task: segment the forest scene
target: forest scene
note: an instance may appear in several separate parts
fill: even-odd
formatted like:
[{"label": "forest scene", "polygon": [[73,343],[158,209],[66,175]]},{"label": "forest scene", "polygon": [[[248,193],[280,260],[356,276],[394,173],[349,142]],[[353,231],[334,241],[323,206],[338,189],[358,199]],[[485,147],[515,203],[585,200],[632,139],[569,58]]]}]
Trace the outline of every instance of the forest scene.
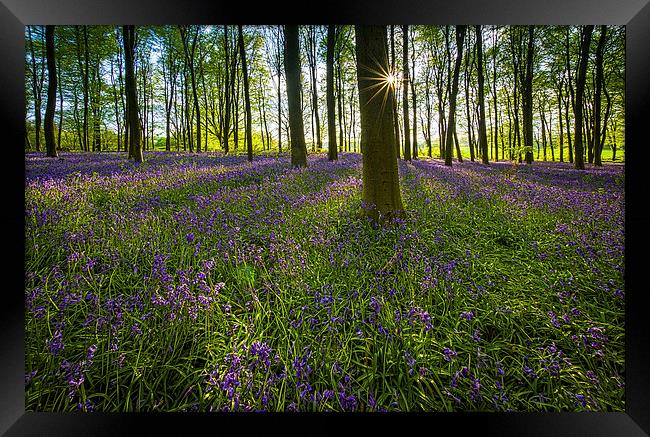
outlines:
[{"label": "forest scene", "polygon": [[625,411],[625,27],[605,25],[226,25],[141,26],[25,25],[25,410],[56,412],[282,412]]}]

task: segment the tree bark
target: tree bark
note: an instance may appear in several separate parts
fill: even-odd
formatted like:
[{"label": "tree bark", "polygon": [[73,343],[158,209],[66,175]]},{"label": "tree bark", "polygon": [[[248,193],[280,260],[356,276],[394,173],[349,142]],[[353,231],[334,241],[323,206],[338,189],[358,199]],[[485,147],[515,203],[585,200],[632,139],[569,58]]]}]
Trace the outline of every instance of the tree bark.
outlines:
[{"label": "tree bark", "polygon": [[460,68],[463,52],[463,45],[466,29],[466,25],[456,25],[456,37],[457,53],[454,67],[453,80],[449,100],[449,112],[447,128],[445,159],[445,165],[452,166],[452,160],[454,140],[453,134],[455,133],[455,123],[456,101],[458,90],[458,84]]},{"label": "tree bark", "polygon": [[225,62],[224,66],[225,76],[224,84],[225,102],[225,112],[223,126],[223,146],[225,155],[229,153],[229,139],[230,117],[230,109],[231,105],[230,101],[231,95],[230,91],[229,56],[229,49],[228,26],[224,24],[224,44]]},{"label": "tree bark", "polygon": [[328,131],[328,160],[333,161],[338,159],[336,135],[335,115],[334,82],[334,55],[336,40],[336,25],[328,25],[327,40],[326,67],[326,93],[327,109]]},{"label": "tree bark", "polygon": [[594,131],[593,135],[594,141],[594,162],[596,166],[602,166],[602,161],[601,157],[602,153],[602,147],[603,143],[601,139],[601,93],[604,81],[603,76],[603,54],[606,37],[607,29],[604,25],[600,27],[600,37],[598,43],[596,55],[596,88],[594,98]]},{"label": "tree bark", "polygon": [[300,54],[299,33],[298,26],[294,25],[286,25],[284,28],[285,46],[284,56],[286,83],[287,81],[287,95],[289,110],[289,119],[291,142],[291,165],[294,167],[307,167],[307,153],[305,141],[302,108],[300,100],[301,92],[301,84],[300,75],[301,71],[300,60]]},{"label": "tree bark", "polygon": [[479,146],[482,152],[482,164],[488,164],[488,145],[486,125],[485,106],[484,85],[483,62],[483,51],[481,26],[477,25],[475,28],[476,33],[477,55],[478,85],[479,125]]},{"label": "tree bark", "polygon": [[249,80],[248,76],[246,54],[243,34],[242,25],[238,25],[238,37],[240,56],[242,64],[242,70],[244,85],[245,111],[246,113],[246,134],[247,154],[248,162],[253,160],[252,126],[252,114],[250,102]]},{"label": "tree bark", "polygon": [[526,67],[523,94],[524,138],[526,164],[532,164],[533,160],[533,147],[534,143],[533,132],[533,79],[534,35],[534,25],[528,26],[528,44],[526,56]]},{"label": "tree bark", "polygon": [[414,78],[416,77],[415,68],[416,61],[415,52],[415,46],[414,35],[411,41],[411,57],[412,67],[410,71],[410,78],[411,92],[413,108],[413,123],[412,128],[413,136],[411,148],[412,150],[412,159],[418,159],[418,153],[417,130],[417,110],[415,86],[415,82]]},{"label": "tree bark", "polygon": [[[399,122],[398,118],[397,105],[397,99],[394,98],[392,103],[393,107],[393,113],[394,121],[393,119],[395,134],[395,145],[397,152],[397,158],[399,159],[401,154],[400,135]],[[391,25],[390,28],[391,52],[391,57],[390,72],[393,76],[393,78],[396,73],[395,62],[395,46],[394,29],[394,25]]]},{"label": "tree bark", "polygon": [[[403,214],[403,209],[400,191],[394,130],[393,105],[393,94],[387,82],[378,87],[376,83],[387,80],[382,75],[388,75],[389,70],[386,28],[382,26],[364,26],[356,25],[355,30],[358,92],[361,122],[361,146],[363,166],[362,174],[363,180],[362,198],[365,205],[365,213],[375,222],[382,223]],[[383,94],[375,96],[375,92]]]},{"label": "tree bark", "polygon": [[56,101],[57,85],[56,62],[55,58],[54,35],[55,26],[51,25],[46,25],[46,51],[48,78],[48,87],[46,108],[44,124],[44,135],[46,146],[46,153],[47,157],[57,157],[54,127],[54,120]]},{"label": "tree bark", "polygon": [[125,58],[126,80],[126,90],[128,106],[129,132],[129,147],[131,157],[138,163],[143,161],[143,153],[140,140],[140,124],[139,120],[136,81],[134,70],[135,32],[135,26],[126,24],[123,28],[123,34]]},{"label": "tree bark", "polygon": [[580,59],[576,87],[575,116],[575,169],[585,169],[584,162],[583,137],[583,97],[585,85],[587,64],[588,63],[590,43],[594,25],[587,25],[582,28],[581,37]]},{"label": "tree bark", "polygon": [[411,149],[409,117],[409,104],[408,97],[410,77],[409,76],[408,39],[408,25],[402,25],[403,47],[402,53],[403,71],[403,114],[404,136],[404,160],[411,161]]}]

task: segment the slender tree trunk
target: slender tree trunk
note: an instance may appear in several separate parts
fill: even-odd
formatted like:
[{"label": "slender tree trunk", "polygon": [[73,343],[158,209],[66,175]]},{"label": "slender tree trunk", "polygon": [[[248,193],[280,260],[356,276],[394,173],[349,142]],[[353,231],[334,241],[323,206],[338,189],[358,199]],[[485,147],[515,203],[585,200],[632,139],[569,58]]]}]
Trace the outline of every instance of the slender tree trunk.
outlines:
[{"label": "slender tree trunk", "polygon": [[46,147],[46,155],[49,157],[57,157],[54,128],[54,119],[56,103],[57,79],[54,40],[54,36],[55,26],[51,25],[47,25],[45,30],[46,36],[46,51],[48,78],[48,87],[46,108],[44,124],[44,135]]},{"label": "slender tree trunk", "polygon": [[564,155],[564,147],[563,136],[564,128],[563,130],[562,107],[562,86],[561,82],[558,86],[558,110],[559,132],[559,161],[564,163],[563,153]]},{"label": "slender tree trunk", "polygon": [[277,63],[276,65],[277,69],[278,83],[277,87],[278,103],[278,154],[282,153],[282,104],[281,81],[281,64],[282,66],[281,57],[281,42],[282,26],[278,26],[277,51]]},{"label": "slender tree trunk", "polygon": [[61,143],[63,120],[63,113],[64,115],[63,106],[63,102],[64,98],[63,93],[62,73],[61,72],[62,68],[57,68],[57,73],[58,77],[57,79],[59,95],[59,116],[58,129],[57,146],[57,150],[60,151],[61,149]]},{"label": "slender tree trunk", "polygon": [[88,27],[84,25],[83,27],[84,43],[84,58],[83,81],[84,102],[83,115],[84,144],[84,150],[89,151],[89,146],[88,142],[89,130],[88,116],[89,110],[89,59],[88,36]]},{"label": "slender tree trunk", "polygon": [[[225,113],[223,125],[223,145],[225,154],[229,154],[229,139],[230,117],[230,112],[231,104],[230,99],[231,95],[230,90],[230,77],[229,70],[230,66],[229,55],[229,47],[228,26],[224,24],[224,43],[225,63],[224,67],[225,77],[224,81],[225,105]],[[281,139],[280,141],[280,149],[281,147]]]},{"label": "slender tree trunk", "polygon": [[[497,31],[496,25],[493,34],[493,79],[492,81],[493,91],[494,119],[494,133],[495,155],[495,161],[498,161],[498,127],[499,125],[498,120],[497,97],[497,91],[496,87],[497,77],[497,72],[496,68],[497,60]],[[503,149],[502,151],[502,160],[503,158]]]},{"label": "slender tree trunk", "polygon": [[431,121],[431,106],[430,99],[429,78],[428,73],[425,77],[425,89],[426,111],[426,136],[425,140],[427,145],[428,153],[428,157],[432,159],[432,154]]},{"label": "slender tree trunk", "polygon": [[[393,113],[394,121],[393,119],[395,134],[395,145],[397,152],[397,158],[399,159],[401,154],[400,133],[398,116],[397,105],[397,99],[393,97]],[[394,29],[394,25],[390,25],[391,56],[390,73],[394,78],[396,73],[395,62],[395,44]]]},{"label": "slender tree trunk", "polygon": [[[568,95],[567,100],[570,100],[571,107],[574,113],[575,118],[575,94],[573,84],[570,50],[570,36],[571,26],[566,26],[565,45],[565,55],[566,63]],[[573,141],[571,135],[569,119],[569,101],[567,101],[566,112],[566,128],[568,141],[569,155],[569,162],[574,164],[573,144],[572,146]]]},{"label": "slender tree trunk", "polygon": [[[463,45],[466,30],[466,26],[462,25],[456,25],[456,35],[457,53],[454,67],[453,80],[451,88],[451,92],[449,98],[449,113],[447,129],[445,161],[445,165],[452,166],[452,151],[454,140],[453,135],[455,132],[455,123],[456,101],[457,96],[460,65],[462,61]],[[462,156],[459,160],[462,160]]]},{"label": "slender tree trunk", "polygon": [[336,40],[336,25],[328,25],[327,40],[326,67],[326,93],[327,109],[328,131],[328,160],[333,161],[338,159],[336,136],[334,86],[334,55]]},{"label": "slender tree trunk", "polygon": [[42,104],[42,89],[44,81],[44,74],[46,59],[45,53],[42,60],[40,79],[37,72],[36,59],[33,44],[33,37],[31,31],[32,26],[27,26],[31,58],[32,66],[32,89],[34,97],[35,131],[35,148],[37,152],[40,152],[40,135],[42,120],[41,106]]},{"label": "slender tree trunk", "polygon": [[468,141],[469,145],[470,153],[470,159],[473,163],[475,159],[475,154],[473,142],[473,129],[471,121],[470,98],[470,56],[471,50],[466,50],[465,61],[464,80],[465,84],[465,105],[467,124]]},{"label": "slender tree trunk", "polygon": [[410,79],[409,74],[408,41],[408,25],[402,25],[403,47],[402,53],[403,71],[403,99],[402,103],[403,107],[404,142],[404,160],[411,161],[411,146],[410,137],[409,114],[409,103],[408,99],[409,83]]},{"label": "slender tree trunk", "polygon": [[601,157],[602,153],[601,128],[601,92],[603,85],[603,54],[607,30],[605,25],[600,26],[600,37],[598,43],[596,55],[596,88],[594,98],[594,131],[593,135],[594,141],[594,157],[596,166],[602,166],[602,161]]},{"label": "slender tree trunk", "polygon": [[377,71],[389,72],[386,30],[385,26],[360,26],[355,26],[357,74],[361,123],[361,147],[363,163],[363,185],[362,198],[365,205],[365,213],[375,222],[385,222],[404,213],[401,199],[395,142],[392,94],[389,86],[379,91],[385,94],[379,98],[372,98],[377,80],[371,77],[378,75]]},{"label": "slender tree trunk", "polygon": [[294,25],[287,25],[284,27],[285,47],[284,56],[285,74],[287,85],[287,96],[289,108],[289,118],[291,141],[291,165],[294,167],[307,167],[307,153],[305,141],[302,108],[300,100],[301,90],[300,72],[301,68],[300,63],[300,54],[299,33],[298,26]]},{"label": "slender tree trunk", "polygon": [[479,125],[479,146],[482,151],[482,164],[488,164],[488,144],[486,127],[485,108],[484,86],[483,63],[482,34],[481,27],[482,26],[478,25],[475,27],[476,33],[477,55],[478,85]]},{"label": "slender tree trunk", "polygon": [[308,31],[308,45],[307,49],[311,80],[312,107],[314,116],[316,141],[316,146],[318,150],[322,149],[320,118],[318,107],[318,98],[317,81],[318,81],[316,65],[317,58],[316,53],[316,40],[315,29],[313,26],[309,26]]},{"label": "slender tree trunk", "polygon": [[343,129],[343,107],[342,103],[343,97],[342,74],[342,68],[340,56],[340,52],[337,58],[337,97],[338,111],[339,133],[339,151],[343,151],[344,144]]},{"label": "slender tree trunk", "polygon": [[252,124],[252,114],[250,102],[249,81],[247,67],[247,63],[245,47],[243,34],[242,25],[238,25],[238,37],[240,56],[242,67],[242,71],[244,86],[245,112],[246,112],[246,131],[247,157],[249,162],[253,160]]},{"label": "slender tree trunk", "polygon": [[412,147],[412,159],[418,159],[418,152],[417,129],[417,105],[415,87],[415,80],[416,75],[415,70],[416,59],[415,54],[415,49],[414,32],[413,30],[411,41],[411,65],[410,78],[411,92],[413,108],[413,121],[412,130],[413,134]]}]

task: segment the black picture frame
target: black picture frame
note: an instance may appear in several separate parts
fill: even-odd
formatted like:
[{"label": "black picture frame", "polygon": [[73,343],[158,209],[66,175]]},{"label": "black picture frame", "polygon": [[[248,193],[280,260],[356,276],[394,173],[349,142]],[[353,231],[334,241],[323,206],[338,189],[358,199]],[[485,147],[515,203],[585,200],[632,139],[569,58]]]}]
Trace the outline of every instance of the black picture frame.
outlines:
[{"label": "black picture frame", "polygon": [[[283,5],[277,2],[268,2],[258,7],[248,2],[172,0],[3,0],[0,4],[0,38],[2,48],[0,90],[3,125],[4,188],[3,193],[9,204],[4,211],[4,252],[8,256],[2,292],[0,327],[0,432],[9,435],[83,435],[156,434],[248,432],[295,431],[301,434],[320,432],[370,432],[383,429],[408,430],[430,433],[450,431],[483,435],[650,435],[650,362],[649,331],[643,298],[647,289],[645,272],[650,264],[647,248],[650,219],[645,207],[646,195],[643,164],[647,162],[648,149],[641,136],[650,120],[650,4],[647,0],[527,0],[365,1],[353,0]],[[222,23],[243,24],[351,24],[356,23],[407,24],[609,24],[626,26],[626,144],[633,148],[626,150],[625,176],[626,188],[626,402],[625,413],[552,413],[310,414],[269,413],[259,414],[163,414],[37,413],[24,411],[24,278],[24,154],[22,148],[24,133],[24,25],[31,24],[217,24]]]}]

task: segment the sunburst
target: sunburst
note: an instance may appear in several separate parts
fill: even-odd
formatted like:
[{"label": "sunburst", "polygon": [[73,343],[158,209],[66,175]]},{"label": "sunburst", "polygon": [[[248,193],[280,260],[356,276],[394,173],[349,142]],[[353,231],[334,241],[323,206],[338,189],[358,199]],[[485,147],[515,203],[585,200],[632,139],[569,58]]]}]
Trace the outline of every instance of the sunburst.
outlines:
[{"label": "sunburst", "polygon": [[377,69],[367,66],[362,66],[363,69],[368,71],[371,74],[360,78],[374,82],[363,90],[365,91],[374,90],[367,103],[368,103],[381,94],[382,98],[381,112],[383,112],[389,93],[394,90],[399,80],[397,74],[389,69],[385,69],[377,60],[373,58],[374,63],[377,65]]}]

